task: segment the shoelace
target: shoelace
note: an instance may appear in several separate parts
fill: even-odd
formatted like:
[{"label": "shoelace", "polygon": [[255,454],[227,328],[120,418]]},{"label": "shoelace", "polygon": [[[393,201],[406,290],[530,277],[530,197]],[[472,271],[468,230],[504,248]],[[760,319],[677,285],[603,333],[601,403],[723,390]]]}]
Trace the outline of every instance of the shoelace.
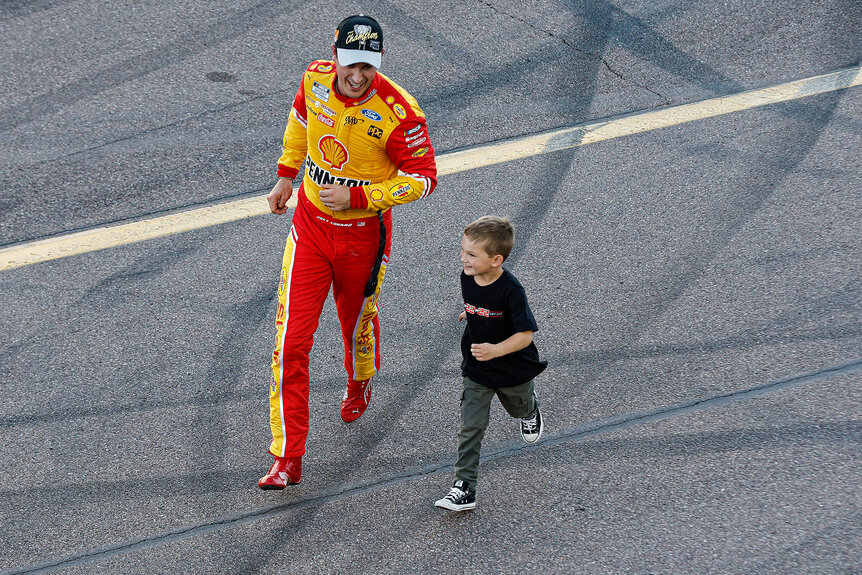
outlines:
[{"label": "shoelace", "polygon": [[467,493],[456,487],[452,487],[446,497],[446,498],[453,502],[457,501],[466,495]]},{"label": "shoelace", "polygon": [[525,430],[529,432],[535,431],[537,427],[537,417],[534,417],[530,419],[522,419],[522,424]]}]

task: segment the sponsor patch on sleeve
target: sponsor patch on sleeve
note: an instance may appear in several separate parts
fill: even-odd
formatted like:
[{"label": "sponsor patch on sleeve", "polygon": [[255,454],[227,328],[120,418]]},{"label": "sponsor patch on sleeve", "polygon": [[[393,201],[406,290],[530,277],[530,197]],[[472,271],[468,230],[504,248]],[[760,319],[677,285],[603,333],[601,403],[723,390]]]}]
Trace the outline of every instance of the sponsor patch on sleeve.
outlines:
[{"label": "sponsor patch on sleeve", "polygon": [[401,198],[406,196],[412,192],[412,188],[409,183],[404,182],[395,185],[390,188],[390,193],[393,198]]}]

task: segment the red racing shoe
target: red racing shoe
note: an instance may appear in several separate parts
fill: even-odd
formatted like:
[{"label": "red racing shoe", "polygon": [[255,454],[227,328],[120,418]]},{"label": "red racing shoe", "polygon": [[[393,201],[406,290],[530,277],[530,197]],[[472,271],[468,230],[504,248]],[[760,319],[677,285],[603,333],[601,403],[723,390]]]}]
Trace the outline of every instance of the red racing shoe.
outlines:
[{"label": "red racing shoe", "polygon": [[296,457],[275,457],[275,460],[267,474],[258,481],[259,488],[266,490],[280,490],[289,485],[299,484],[301,480],[301,456]]},{"label": "red racing shoe", "polygon": [[363,381],[358,381],[348,380],[348,384],[341,405],[341,418],[348,423],[356,420],[364,413],[370,401],[371,393],[371,379]]}]

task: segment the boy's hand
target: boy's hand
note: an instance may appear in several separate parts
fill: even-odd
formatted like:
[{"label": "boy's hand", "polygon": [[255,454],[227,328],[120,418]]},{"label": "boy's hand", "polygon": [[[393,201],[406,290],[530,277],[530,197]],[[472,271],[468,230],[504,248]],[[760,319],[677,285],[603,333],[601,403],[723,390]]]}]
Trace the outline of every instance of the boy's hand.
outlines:
[{"label": "boy's hand", "polygon": [[532,331],[517,332],[505,340],[497,344],[485,343],[471,344],[471,354],[479,361],[486,361],[518,351],[528,346],[532,343]]},{"label": "boy's hand", "polygon": [[471,344],[471,354],[479,361],[487,361],[499,356],[496,344],[485,343]]},{"label": "boy's hand", "polygon": [[460,322],[466,319],[466,311],[462,311],[459,315],[458,317],[458,321]]}]

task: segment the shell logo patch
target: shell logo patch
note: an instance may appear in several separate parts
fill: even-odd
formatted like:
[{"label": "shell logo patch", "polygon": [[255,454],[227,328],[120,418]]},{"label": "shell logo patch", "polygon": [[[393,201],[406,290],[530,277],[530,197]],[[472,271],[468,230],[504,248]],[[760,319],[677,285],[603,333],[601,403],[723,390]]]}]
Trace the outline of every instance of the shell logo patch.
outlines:
[{"label": "shell logo patch", "polygon": [[393,106],[393,110],[397,117],[398,116],[402,120],[406,118],[406,112],[404,108],[404,107],[399,104],[394,104]]},{"label": "shell logo patch", "polygon": [[332,135],[325,135],[319,140],[318,147],[323,156],[324,160],[330,164],[333,169],[339,170],[349,161],[348,153],[345,146]]},{"label": "shell logo patch", "polygon": [[392,105],[393,104],[395,100],[393,96],[389,96],[386,98],[386,102],[390,105]]},{"label": "shell logo patch", "polygon": [[375,187],[370,190],[370,196],[371,200],[375,201],[379,201],[383,199],[384,194],[382,189]]}]

